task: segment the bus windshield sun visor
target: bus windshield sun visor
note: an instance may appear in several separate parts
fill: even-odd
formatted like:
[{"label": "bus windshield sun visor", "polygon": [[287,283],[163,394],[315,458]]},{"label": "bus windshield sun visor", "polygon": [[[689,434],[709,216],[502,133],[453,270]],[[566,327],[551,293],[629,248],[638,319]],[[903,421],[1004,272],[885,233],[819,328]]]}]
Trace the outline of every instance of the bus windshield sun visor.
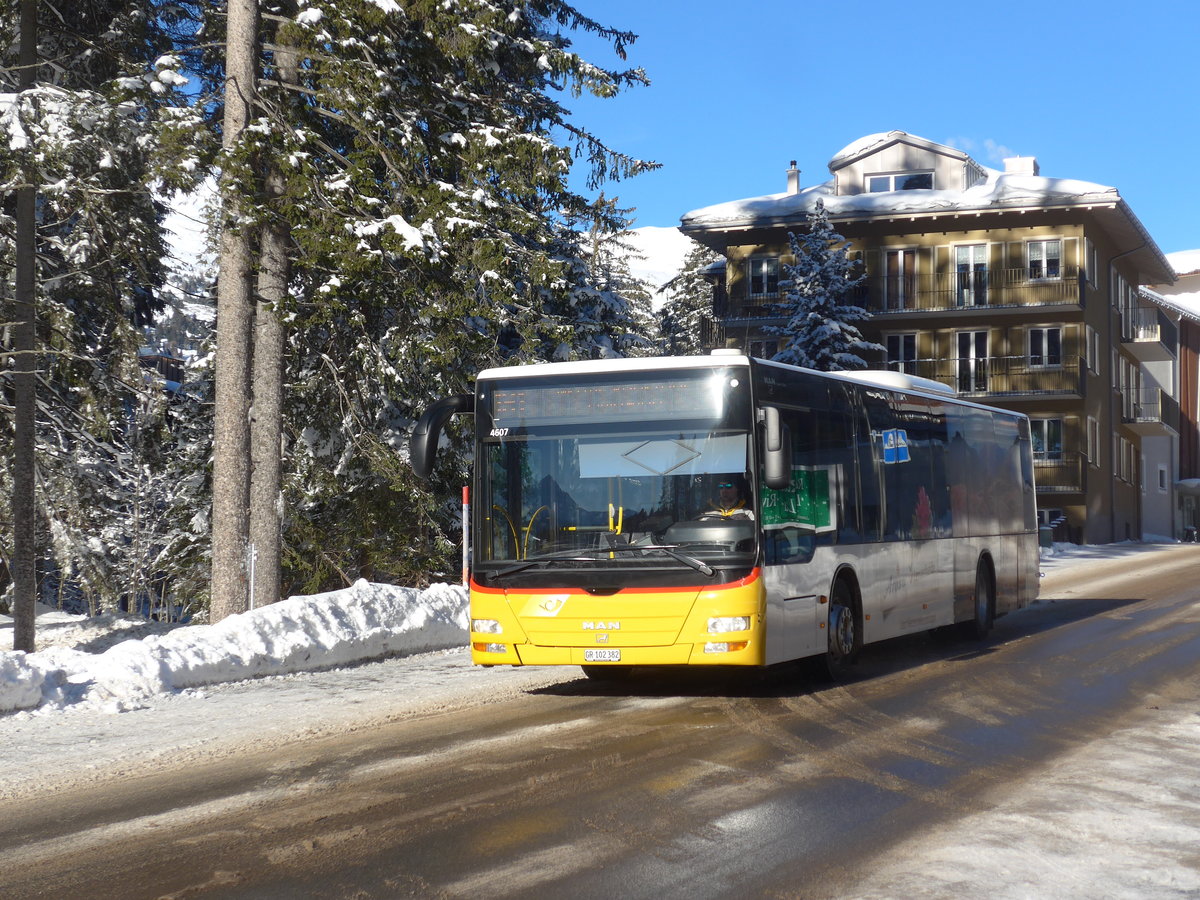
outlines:
[{"label": "bus windshield sun visor", "polygon": [[450,417],[456,414],[473,414],[475,406],[474,394],[458,394],[439,400],[426,409],[414,427],[410,440],[410,460],[415,475],[426,482],[431,476],[435,461],[438,443],[444,428]]}]

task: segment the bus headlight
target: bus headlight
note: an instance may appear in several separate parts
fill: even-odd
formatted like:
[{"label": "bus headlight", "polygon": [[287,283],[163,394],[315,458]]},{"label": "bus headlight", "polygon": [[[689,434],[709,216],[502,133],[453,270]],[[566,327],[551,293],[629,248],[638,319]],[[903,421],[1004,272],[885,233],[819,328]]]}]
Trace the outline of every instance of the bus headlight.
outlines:
[{"label": "bus headlight", "polygon": [[491,634],[499,634],[503,633],[502,625],[499,621],[491,619],[473,619],[471,623],[471,630],[476,633]]},{"label": "bus headlight", "polygon": [[750,616],[725,616],[723,617],[714,617],[709,619],[707,630],[709,634],[719,634],[744,631],[750,629]]},{"label": "bus headlight", "polygon": [[734,652],[746,649],[748,645],[748,641],[739,641],[735,642],[709,642],[704,645],[704,653],[723,653]]},{"label": "bus headlight", "polygon": [[474,643],[472,646],[475,651],[483,653],[493,653],[502,654],[507,653],[507,645],[498,643]]}]

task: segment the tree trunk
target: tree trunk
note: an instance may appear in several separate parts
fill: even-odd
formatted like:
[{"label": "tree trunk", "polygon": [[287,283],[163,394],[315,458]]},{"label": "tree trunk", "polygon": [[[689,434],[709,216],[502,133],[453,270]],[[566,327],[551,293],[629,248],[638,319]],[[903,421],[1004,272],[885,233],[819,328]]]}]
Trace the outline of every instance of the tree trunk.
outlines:
[{"label": "tree trunk", "polygon": [[[250,540],[256,554],[252,595],[256,604],[273,603],[280,598],[281,543],[282,512],[281,501],[281,456],[284,332],[277,310],[286,295],[289,274],[288,231],[285,225],[270,223],[261,230],[258,280],[259,296],[256,313],[253,370],[253,412],[251,426],[251,452],[252,464],[250,522]],[[282,192],[282,177],[272,172],[266,180],[268,198]]]},{"label": "tree trunk", "polygon": [[[35,652],[36,552],[35,532],[36,516],[35,481],[36,341],[35,321],[36,305],[36,187],[31,184],[18,189],[16,198],[13,349],[15,354],[13,377],[14,403],[14,438],[12,469],[13,552],[11,570],[14,586],[14,650]],[[20,11],[19,64],[21,68],[19,82],[22,92],[35,84],[37,60],[37,0],[22,0]]]},{"label": "tree trunk", "polygon": [[[224,203],[219,261],[213,469],[211,620],[215,622],[248,608],[246,555],[249,526],[249,441],[251,334],[253,312],[251,247],[249,235],[239,222],[242,203],[234,191],[223,191]],[[235,147],[247,125],[256,88],[258,10],[256,0],[228,0],[225,103],[222,144],[227,152]]]},{"label": "tree trunk", "polygon": [[[289,256],[290,230],[281,212],[274,208],[286,191],[285,177],[273,165],[264,180],[265,196],[271,217],[261,231],[253,369],[253,412],[251,426],[251,482],[250,539],[256,555],[251,595],[255,603],[273,603],[281,598],[281,545],[282,533],[281,450],[285,331],[278,312],[287,296],[290,268]],[[280,83],[291,86],[299,82],[298,57],[285,38],[277,34],[274,41],[274,61]],[[284,14],[295,14],[289,4]]]}]

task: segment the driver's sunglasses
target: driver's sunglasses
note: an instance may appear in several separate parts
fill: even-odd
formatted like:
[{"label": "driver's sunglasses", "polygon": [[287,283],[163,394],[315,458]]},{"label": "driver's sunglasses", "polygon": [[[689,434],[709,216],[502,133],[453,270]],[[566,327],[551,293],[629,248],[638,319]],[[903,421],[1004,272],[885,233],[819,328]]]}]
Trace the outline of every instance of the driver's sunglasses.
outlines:
[{"label": "driver's sunglasses", "polygon": [[735,487],[733,483],[726,482],[718,484],[719,489],[731,488]]}]

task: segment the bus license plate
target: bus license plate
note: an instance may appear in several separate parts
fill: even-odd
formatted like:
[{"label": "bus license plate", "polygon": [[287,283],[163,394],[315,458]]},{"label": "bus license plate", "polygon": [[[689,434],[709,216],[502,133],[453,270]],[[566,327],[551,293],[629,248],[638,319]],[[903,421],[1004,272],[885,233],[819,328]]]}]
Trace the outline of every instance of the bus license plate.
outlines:
[{"label": "bus license plate", "polygon": [[584,658],[585,662],[619,662],[621,658],[621,653],[620,649],[585,649],[584,654]]}]

